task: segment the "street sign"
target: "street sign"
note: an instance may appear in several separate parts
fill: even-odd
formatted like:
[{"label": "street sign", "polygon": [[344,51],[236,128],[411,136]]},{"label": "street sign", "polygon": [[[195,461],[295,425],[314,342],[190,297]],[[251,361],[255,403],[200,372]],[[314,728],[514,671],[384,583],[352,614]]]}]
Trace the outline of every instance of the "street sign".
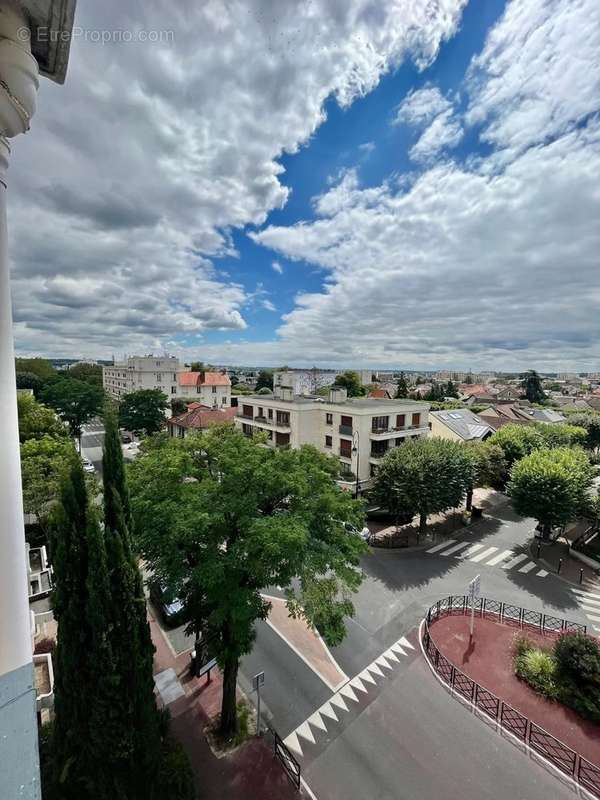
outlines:
[{"label": "street sign", "polygon": [[264,685],[264,671],[255,675],[252,682],[253,686],[253,689],[258,691],[259,688]]},{"label": "street sign", "polygon": [[480,595],[480,575],[478,575],[473,579],[471,580],[468,586],[468,592],[471,602]]}]

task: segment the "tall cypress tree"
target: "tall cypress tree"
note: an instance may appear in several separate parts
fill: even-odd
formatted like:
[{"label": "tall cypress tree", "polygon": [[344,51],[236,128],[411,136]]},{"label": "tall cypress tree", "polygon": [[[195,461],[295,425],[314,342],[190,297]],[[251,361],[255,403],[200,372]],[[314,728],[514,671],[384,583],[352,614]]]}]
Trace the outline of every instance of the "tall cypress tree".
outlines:
[{"label": "tall cypress tree", "polygon": [[104,508],[105,535],[110,583],[111,634],[112,651],[117,665],[118,685],[114,688],[119,697],[120,722],[119,731],[114,733],[112,767],[128,800],[152,798],[160,759],[160,737],[152,671],[154,650],[148,625],[142,579],[131,547],[129,498],[116,414],[113,408],[107,407],[105,411],[105,430],[103,462]]}]

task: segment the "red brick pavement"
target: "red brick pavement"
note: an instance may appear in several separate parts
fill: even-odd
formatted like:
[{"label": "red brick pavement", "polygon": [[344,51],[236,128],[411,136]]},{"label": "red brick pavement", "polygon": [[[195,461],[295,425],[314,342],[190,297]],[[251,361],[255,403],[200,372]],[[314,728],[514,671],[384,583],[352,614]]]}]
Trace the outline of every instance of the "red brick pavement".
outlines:
[{"label": "red brick pavement", "polygon": [[[457,615],[442,617],[432,623],[430,627],[431,636],[441,653],[464,673],[594,764],[600,765],[600,726],[583,719],[573,711],[559,703],[548,700],[535,692],[514,674],[512,649],[515,636],[523,633],[516,627],[497,623],[493,620],[475,617],[473,641],[469,640],[469,616]],[[551,647],[556,637],[527,631],[526,635],[531,641],[544,647]]]}]

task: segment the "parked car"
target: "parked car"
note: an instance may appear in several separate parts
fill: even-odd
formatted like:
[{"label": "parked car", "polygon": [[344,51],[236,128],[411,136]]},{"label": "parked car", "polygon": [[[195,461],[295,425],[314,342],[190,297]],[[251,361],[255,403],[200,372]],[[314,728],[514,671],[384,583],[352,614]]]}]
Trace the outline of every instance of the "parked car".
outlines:
[{"label": "parked car", "polygon": [[95,472],[95,468],[93,464],[90,460],[86,458],[82,458],[82,463],[84,472],[89,473],[93,473]]},{"label": "parked car", "polygon": [[344,525],[347,531],[356,535],[360,536],[364,541],[369,542],[372,534],[367,526],[365,526],[361,529],[359,529],[347,521]]},{"label": "parked car", "polygon": [[183,611],[183,603],[179,598],[170,596],[166,588],[162,582],[155,580],[150,585],[150,598],[155,607],[160,613],[165,624],[169,627],[176,627],[182,623]]},{"label": "parked car", "polygon": [[125,444],[130,444],[133,440],[133,436],[130,432],[126,431],[121,431],[121,442]]}]

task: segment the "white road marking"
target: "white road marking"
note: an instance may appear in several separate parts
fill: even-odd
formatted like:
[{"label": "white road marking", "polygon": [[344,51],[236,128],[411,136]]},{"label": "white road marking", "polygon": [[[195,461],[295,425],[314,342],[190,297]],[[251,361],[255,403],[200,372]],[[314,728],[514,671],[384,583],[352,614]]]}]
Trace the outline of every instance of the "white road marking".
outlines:
[{"label": "white road marking", "polygon": [[319,711],[317,711],[308,718],[308,722],[322,731],[327,732],[326,726],[323,722]]},{"label": "white road marking", "polygon": [[296,730],[296,733],[309,741],[314,744],[317,744],[313,734],[308,721],[304,721]]},{"label": "white road marking", "polygon": [[445,556],[449,556],[456,552],[469,546],[469,542],[460,542],[452,546],[447,550],[440,553],[440,555]]},{"label": "white road marking", "polygon": [[545,577],[549,574],[546,570],[542,569],[535,574],[539,577]]},{"label": "white road marking", "polygon": [[358,698],[352,688],[347,684],[340,689],[340,693],[345,697],[351,699],[356,702],[358,702]]},{"label": "white road marking", "polygon": [[460,554],[455,557],[459,559],[464,559],[468,558],[479,550],[483,548],[484,544],[473,544],[469,549]]},{"label": "white road marking", "polygon": [[510,561],[502,565],[502,569],[509,569],[515,566],[528,558],[527,553],[518,555]]},{"label": "white road marking", "polygon": [[479,562],[485,559],[499,549],[496,547],[489,547],[489,548],[469,559],[472,562]]},{"label": "white road marking", "polygon": [[446,548],[449,545],[455,542],[457,540],[453,539],[448,539],[446,541],[431,548],[426,551],[428,553],[434,553]]},{"label": "white road marking", "polygon": [[527,573],[536,568],[536,564],[533,562],[529,562],[526,564],[518,570],[521,573]]},{"label": "white road marking", "polygon": [[600,609],[583,605],[581,607],[584,611],[589,612],[593,612],[585,615],[590,619],[596,621],[600,621],[600,616],[594,616],[599,614]]},{"label": "white road marking", "polygon": [[510,550],[505,550],[488,561],[486,561],[486,565],[493,566],[500,563],[500,562],[513,555],[513,552]]},{"label": "white road marking", "polygon": [[596,594],[591,592],[586,592],[576,588],[572,588],[571,591],[577,595],[584,597],[592,602],[600,602],[600,594]]}]

